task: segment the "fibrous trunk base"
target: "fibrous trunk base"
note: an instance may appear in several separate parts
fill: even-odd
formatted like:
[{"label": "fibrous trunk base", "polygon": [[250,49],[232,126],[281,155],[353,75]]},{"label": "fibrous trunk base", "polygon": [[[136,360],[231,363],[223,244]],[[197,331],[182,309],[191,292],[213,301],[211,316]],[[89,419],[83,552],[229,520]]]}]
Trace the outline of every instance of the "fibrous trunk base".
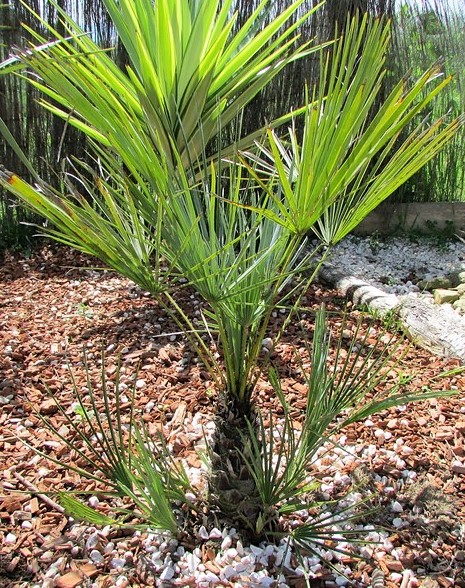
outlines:
[{"label": "fibrous trunk base", "polygon": [[243,457],[244,443],[243,434],[247,435],[248,422],[254,423],[254,411],[251,402],[242,403],[234,399],[223,399],[216,416],[216,438],[213,450],[212,461],[212,472],[209,484],[210,500],[219,511],[218,515],[222,517],[224,524],[245,530],[250,539],[257,540],[257,522],[260,518],[261,504],[255,483]]}]

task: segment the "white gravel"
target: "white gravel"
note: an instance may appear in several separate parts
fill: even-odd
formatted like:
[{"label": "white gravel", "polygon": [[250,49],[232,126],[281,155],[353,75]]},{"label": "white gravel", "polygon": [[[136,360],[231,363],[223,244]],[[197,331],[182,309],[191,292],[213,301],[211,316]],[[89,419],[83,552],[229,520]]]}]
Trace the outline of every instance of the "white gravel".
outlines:
[{"label": "white gravel", "polygon": [[416,283],[422,279],[429,279],[452,272],[465,269],[465,243],[458,240],[440,240],[434,237],[423,237],[415,238],[406,236],[386,237],[371,236],[367,237],[349,236],[332,249],[331,262],[339,268],[346,269],[349,274],[365,280],[389,293],[400,295],[421,292]]}]

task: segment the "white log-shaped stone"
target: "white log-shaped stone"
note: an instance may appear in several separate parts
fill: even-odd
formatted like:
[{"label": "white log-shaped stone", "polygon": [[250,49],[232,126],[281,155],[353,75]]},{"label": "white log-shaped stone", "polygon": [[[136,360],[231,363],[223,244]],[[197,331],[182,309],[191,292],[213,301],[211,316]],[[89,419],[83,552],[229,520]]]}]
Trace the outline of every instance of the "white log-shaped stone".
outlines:
[{"label": "white log-shaped stone", "polygon": [[319,279],[330,286],[339,290],[356,305],[366,305],[371,310],[382,316],[391,311],[395,311],[402,325],[413,342],[439,356],[455,358],[465,362],[465,319],[457,315],[452,314],[450,310],[438,305],[433,304],[416,297],[389,294],[365,281],[353,276],[348,275],[333,265],[325,264],[319,272]]}]

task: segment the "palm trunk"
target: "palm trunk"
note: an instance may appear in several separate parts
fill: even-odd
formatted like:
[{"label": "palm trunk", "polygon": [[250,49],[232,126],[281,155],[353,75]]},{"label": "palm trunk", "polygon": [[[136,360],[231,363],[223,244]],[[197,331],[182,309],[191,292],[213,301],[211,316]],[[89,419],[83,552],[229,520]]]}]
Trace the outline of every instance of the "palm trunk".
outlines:
[{"label": "palm trunk", "polygon": [[255,483],[245,463],[243,456],[244,443],[242,435],[247,431],[247,423],[255,421],[253,405],[248,401],[240,401],[232,396],[223,399],[216,417],[216,439],[212,455],[212,472],[209,490],[211,504],[215,504],[223,520],[224,525],[242,529],[248,540],[255,541],[261,539],[262,533],[257,524],[262,509]]}]

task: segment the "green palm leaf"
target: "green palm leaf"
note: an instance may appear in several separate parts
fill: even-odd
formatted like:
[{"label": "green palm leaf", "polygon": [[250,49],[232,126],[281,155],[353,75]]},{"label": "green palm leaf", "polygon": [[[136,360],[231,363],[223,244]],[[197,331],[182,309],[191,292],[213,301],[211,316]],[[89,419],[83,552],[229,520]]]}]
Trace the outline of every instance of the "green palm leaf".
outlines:
[{"label": "green palm leaf", "polygon": [[[6,72],[21,66],[31,68],[41,76],[39,80],[27,78],[53,101],[44,101],[44,107],[68,121],[99,142],[114,149],[130,169],[139,168],[147,156],[170,155],[172,138],[185,166],[202,154],[204,144],[216,134],[220,117],[224,125],[237,116],[248,102],[287,64],[317,49],[308,45],[290,50],[294,43],[296,30],[318,7],[305,11],[290,24],[291,18],[300,10],[304,0],[297,0],[258,33],[252,34],[256,23],[268,8],[269,0],[262,2],[236,35],[230,36],[235,17],[231,18],[232,0],[220,4],[219,0],[191,3],[187,0],[161,0],[155,3],[150,0],[103,0],[129,57],[127,75],[118,69],[107,53],[99,48],[62,9],[56,6],[69,33],[65,37],[36,15],[41,22],[58,41],[50,42],[28,28],[39,44],[38,48],[20,52],[0,65]],[[151,167],[147,165],[146,170],[149,178]]]},{"label": "green palm leaf", "polygon": [[59,503],[64,508],[66,513],[75,519],[84,521],[91,524],[102,526],[110,525],[113,526],[118,526],[118,521],[104,514],[99,512],[93,508],[88,506],[71,494],[66,492],[58,492],[58,499]]},{"label": "green palm leaf", "polygon": [[[305,235],[312,230],[326,244],[335,244],[358,225],[365,216],[392,193],[440,150],[464,124],[464,116],[447,123],[442,119],[424,124],[402,141],[399,133],[453,79],[449,76],[432,87],[432,82],[440,77],[440,70],[436,64],[409,87],[407,80],[402,80],[380,106],[377,102],[383,76],[389,28],[380,21],[370,20],[366,16],[361,20],[355,19],[350,21],[343,37],[336,42],[331,56],[321,57],[320,80],[306,109],[303,139],[299,141],[295,130],[291,129],[287,143],[274,132],[268,132],[268,148],[259,147],[258,152],[245,154],[245,159],[252,160],[261,172],[257,179],[266,188],[263,177],[267,172],[275,179],[275,184],[268,184],[270,197],[280,201],[279,214],[268,212],[268,216],[297,234]],[[369,117],[375,107],[378,112]]]}]

